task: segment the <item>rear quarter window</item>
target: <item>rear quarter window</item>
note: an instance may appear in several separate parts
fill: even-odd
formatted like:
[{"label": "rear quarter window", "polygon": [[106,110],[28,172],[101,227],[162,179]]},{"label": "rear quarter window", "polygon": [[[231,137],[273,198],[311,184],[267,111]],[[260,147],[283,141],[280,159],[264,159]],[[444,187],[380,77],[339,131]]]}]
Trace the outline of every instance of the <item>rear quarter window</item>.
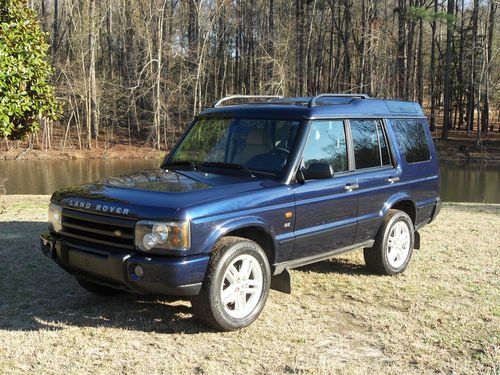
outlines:
[{"label": "rear quarter window", "polygon": [[408,164],[409,163],[414,163],[427,161],[431,158],[428,141],[424,127],[425,125],[421,120],[409,119],[403,120],[394,120],[394,128],[400,148]]}]

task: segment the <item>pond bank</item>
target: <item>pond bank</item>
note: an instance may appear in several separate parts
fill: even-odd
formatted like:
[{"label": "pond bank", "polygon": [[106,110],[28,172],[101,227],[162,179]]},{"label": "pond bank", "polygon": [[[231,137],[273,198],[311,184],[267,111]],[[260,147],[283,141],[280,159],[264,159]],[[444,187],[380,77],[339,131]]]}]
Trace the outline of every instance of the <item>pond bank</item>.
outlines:
[{"label": "pond bank", "polygon": [[[53,149],[49,150],[24,148],[22,147],[12,149],[8,151],[0,151],[0,160],[64,160],[87,159],[162,159],[166,154],[167,150],[158,150],[150,147],[134,146],[130,146],[122,144],[118,144],[106,148],[102,147],[89,150],[83,150],[68,148],[61,150]],[[500,164],[500,136],[496,135],[491,135],[482,141],[481,147],[477,149],[475,138],[457,135],[453,135],[448,141],[435,140],[440,159],[444,161],[467,162],[476,162],[492,164]]]},{"label": "pond bank", "polygon": [[466,162],[472,162],[492,164],[500,164],[500,137],[496,136],[484,140],[479,148],[476,145],[476,140],[473,138],[459,137],[451,139],[447,141],[437,140],[436,147],[441,161]]},{"label": "pond bank", "polygon": [[108,148],[95,148],[91,150],[83,150],[67,148],[63,150],[51,149],[48,150],[23,148],[13,148],[8,151],[0,151],[0,160],[69,160],[92,159],[162,159],[167,152],[163,150],[158,150],[150,147],[146,147],[122,145],[116,145]]}]

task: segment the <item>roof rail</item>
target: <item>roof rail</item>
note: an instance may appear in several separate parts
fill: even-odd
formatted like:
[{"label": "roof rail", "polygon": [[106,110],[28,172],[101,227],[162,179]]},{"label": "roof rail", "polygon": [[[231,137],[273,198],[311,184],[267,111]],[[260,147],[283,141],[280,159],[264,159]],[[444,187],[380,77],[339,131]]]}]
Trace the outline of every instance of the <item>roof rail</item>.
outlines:
[{"label": "roof rail", "polygon": [[265,99],[282,99],[283,97],[284,96],[274,95],[232,95],[219,99],[213,106],[214,108],[219,106],[223,103],[230,100],[235,99],[260,99],[258,98]]},{"label": "roof rail", "polygon": [[320,94],[315,96],[309,101],[308,106],[310,108],[316,106],[316,103],[317,99],[324,97],[346,97],[359,98],[366,99],[370,97],[366,94],[337,94],[323,93],[325,94]]}]

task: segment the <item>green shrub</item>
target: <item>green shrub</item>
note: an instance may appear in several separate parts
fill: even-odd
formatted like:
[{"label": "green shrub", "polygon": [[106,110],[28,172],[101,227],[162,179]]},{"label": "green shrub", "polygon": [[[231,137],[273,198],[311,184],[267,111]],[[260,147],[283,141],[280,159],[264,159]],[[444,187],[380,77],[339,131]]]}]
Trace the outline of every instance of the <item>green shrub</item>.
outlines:
[{"label": "green shrub", "polygon": [[0,136],[6,136],[11,139],[19,139],[30,133],[36,132],[39,128],[39,119],[44,118],[57,119],[60,113],[59,103],[55,99],[53,86],[49,83],[49,79],[52,74],[52,69],[46,58],[49,46],[46,40],[48,35],[41,30],[34,11],[28,7],[26,0],[0,0]]}]

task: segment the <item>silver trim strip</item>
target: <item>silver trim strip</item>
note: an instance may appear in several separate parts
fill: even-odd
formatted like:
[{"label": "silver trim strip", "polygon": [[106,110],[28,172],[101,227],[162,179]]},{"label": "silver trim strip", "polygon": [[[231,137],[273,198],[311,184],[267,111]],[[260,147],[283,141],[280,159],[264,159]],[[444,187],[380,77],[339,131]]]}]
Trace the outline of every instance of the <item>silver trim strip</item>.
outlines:
[{"label": "silver trim strip", "polygon": [[372,247],[375,241],[373,240],[369,240],[367,241],[352,245],[333,250],[325,253],[317,254],[310,256],[291,260],[280,263],[274,265],[275,269],[272,275],[277,275],[284,271],[285,269],[289,269],[298,267],[317,262],[323,260],[328,259],[336,255],[364,247]]}]

